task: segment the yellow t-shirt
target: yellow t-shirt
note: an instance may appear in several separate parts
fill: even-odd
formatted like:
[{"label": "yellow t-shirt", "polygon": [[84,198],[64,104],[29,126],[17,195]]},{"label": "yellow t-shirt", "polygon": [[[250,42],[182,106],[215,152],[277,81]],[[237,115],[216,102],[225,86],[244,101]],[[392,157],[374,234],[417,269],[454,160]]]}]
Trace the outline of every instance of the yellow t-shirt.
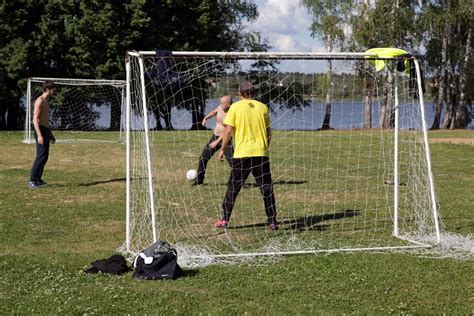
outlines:
[{"label": "yellow t-shirt", "polygon": [[265,156],[269,157],[268,149],[267,128],[270,128],[270,113],[268,107],[264,104],[255,100],[244,99],[232,104],[223,123],[234,128],[234,153],[233,158],[239,158]]}]

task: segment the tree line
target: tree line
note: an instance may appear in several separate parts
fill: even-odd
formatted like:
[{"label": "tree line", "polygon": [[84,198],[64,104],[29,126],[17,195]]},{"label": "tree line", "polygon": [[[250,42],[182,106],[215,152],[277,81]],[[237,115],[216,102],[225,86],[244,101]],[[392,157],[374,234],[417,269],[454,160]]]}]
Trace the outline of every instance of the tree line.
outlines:
[{"label": "tree line", "polygon": [[[374,47],[398,47],[419,56],[424,63],[427,71],[426,75],[433,79],[429,83],[430,93],[434,98],[435,119],[430,129],[447,128],[465,128],[469,122],[471,117],[474,92],[474,64],[472,56],[472,29],[474,25],[474,6],[471,0],[302,0],[301,4],[313,15],[313,21],[311,27],[313,37],[320,38],[325,44],[327,51],[365,51]],[[329,91],[327,97],[326,117],[331,116],[331,96]],[[370,99],[370,84],[365,85],[366,99]],[[366,127],[370,127],[370,116],[365,119]],[[390,124],[390,114],[387,122],[378,122],[383,126]],[[329,127],[329,121],[325,120],[323,127]],[[443,119],[442,112],[446,112]],[[371,113],[369,108],[366,112]],[[366,104],[370,106],[369,100]]]},{"label": "tree line", "polygon": [[31,77],[114,79],[125,79],[124,59],[127,50],[151,50],[156,48],[174,50],[206,51],[259,50],[265,45],[258,42],[256,35],[244,29],[244,22],[254,20],[258,15],[257,7],[254,3],[243,1],[230,1],[208,0],[195,1],[175,0],[135,0],[113,1],[92,0],[82,1],[56,1],[52,0],[28,1],[1,1],[0,6],[0,76],[0,129],[14,130],[23,128],[21,123],[24,112],[19,103],[26,90],[26,78]]},{"label": "tree line", "polygon": [[[244,26],[246,22],[255,20],[258,15],[257,6],[249,1],[229,1],[209,0],[195,1],[173,0],[151,0],[145,1],[129,0],[113,2],[95,0],[83,1],[4,1],[0,5],[0,129],[23,129],[24,111],[19,102],[26,91],[26,78],[34,76],[68,78],[125,79],[124,60],[126,50],[151,50],[155,48],[174,50],[207,51],[264,51],[270,48],[267,41],[260,41],[261,35],[247,31]],[[312,31],[312,36],[322,39],[328,51],[363,51],[375,47],[400,47],[420,57],[426,70],[425,76],[430,79],[427,86],[435,108],[435,120],[430,128],[465,128],[469,121],[474,89],[474,72],[472,53],[472,33],[474,9],[470,0],[447,1],[401,0],[303,0],[299,2],[312,13],[313,23],[308,26]],[[279,92],[277,87],[261,87],[266,91],[272,91],[292,108],[307,106],[307,101]],[[263,82],[270,72],[258,70],[271,69],[272,64],[257,65],[249,77]],[[330,128],[330,121],[333,92],[329,88],[326,92],[326,114],[322,128]],[[370,114],[370,82],[361,82],[361,90]],[[193,116],[194,126],[204,114],[204,106],[184,105],[195,112]],[[337,82],[337,76],[328,71],[326,80]],[[390,115],[385,115],[387,121],[377,123],[390,128]],[[157,117],[163,112],[158,103],[153,110]],[[366,127],[376,126],[367,116]],[[307,90],[296,83],[292,90]],[[271,98],[270,93],[263,94]],[[385,111],[392,111],[388,106]]]}]

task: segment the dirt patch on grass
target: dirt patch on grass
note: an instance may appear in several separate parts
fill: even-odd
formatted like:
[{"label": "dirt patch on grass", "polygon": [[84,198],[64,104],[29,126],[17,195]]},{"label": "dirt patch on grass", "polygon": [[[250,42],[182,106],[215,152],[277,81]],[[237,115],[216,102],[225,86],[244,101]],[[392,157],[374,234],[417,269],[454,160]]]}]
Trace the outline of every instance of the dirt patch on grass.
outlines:
[{"label": "dirt patch on grass", "polygon": [[460,144],[464,144],[472,146],[474,146],[474,138],[430,138],[430,143],[443,143]]}]

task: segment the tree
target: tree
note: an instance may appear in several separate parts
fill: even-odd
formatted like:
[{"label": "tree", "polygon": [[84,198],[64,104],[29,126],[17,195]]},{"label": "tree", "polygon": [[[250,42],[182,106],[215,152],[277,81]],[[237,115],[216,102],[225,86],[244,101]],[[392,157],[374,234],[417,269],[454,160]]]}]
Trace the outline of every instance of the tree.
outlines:
[{"label": "tree", "polygon": [[[301,0],[301,4],[306,7],[313,16],[313,21],[310,28],[312,32],[311,37],[317,37],[322,39],[328,52],[332,52],[335,48],[339,47],[340,49],[344,49],[345,37],[344,28],[347,26],[345,22],[351,11],[352,1],[339,0]],[[321,129],[323,130],[330,129],[330,121],[332,109],[333,87],[334,83],[333,78],[332,61],[328,58],[327,84],[326,103],[325,114]]]},{"label": "tree", "polygon": [[[435,97],[434,104],[434,118],[431,129],[439,129],[443,105],[447,103],[446,94],[446,85],[448,82],[449,67],[447,62],[450,62],[450,57],[448,60],[448,42],[451,32],[451,28],[447,18],[442,18],[444,14],[439,14],[442,8],[430,7],[425,13],[424,19],[428,18],[431,29],[434,34],[437,30],[441,30],[439,38],[441,41],[441,46],[438,40],[431,39],[428,43],[428,52],[431,52],[436,46],[440,53],[432,56],[428,53],[428,57],[430,59],[432,65],[438,65],[436,68],[436,73],[434,79],[434,93]],[[434,16],[433,20],[428,17],[435,15]],[[438,11],[438,15],[432,14]]]},{"label": "tree", "polygon": [[[472,99],[472,83],[474,79],[472,69],[474,64],[472,60],[472,29],[474,22],[474,9],[469,0],[453,1],[446,1],[426,1],[423,13],[423,18],[427,50],[426,54],[430,70],[434,78],[434,106],[435,116],[431,129],[448,128],[465,128],[470,121],[469,105]],[[443,110],[446,113],[442,121]]]},{"label": "tree", "polygon": [[[418,18],[417,13],[419,2],[411,0],[383,0],[371,1],[366,0],[358,1],[354,6],[353,11],[358,13],[351,16],[350,23],[352,30],[352,35],[349,46],[352,49],[359,51],[364,51],[371,48],[380,47],[392,47],[404,49],[415,54],[421,37],[417,23]],[[379,111],[379,126],[383,128],[392,128],[394,123],[394,90],[395,68],[392,63],[387,63],[387,79],[384,88],[384,101]],[[371,118],[373,88],[371,82],[368,78],[372,70],[366,65],[362,65],[363,68],[361,72],[364,76],[363,88],[364,96],[364,127],[369,129],[372,125]]]},{"label": "tree", "polygon": [[449,75],[452,79],[448,89],[449,101],[447,104],[445,117],[443,123],[443,128],[455,129],[458,128],[465,128],[470,121],[470,117],[467,105],[465,89],[466,85],[468,71],[468,67],[474,64],[471,59],[472,43],[472,28],[474,21],[474,7],[466,1],[453,2],[455,13],[452,28],[453,32],[450,38],[453,44],[450,48],[453,55],[452,62],[448,63],[449,67]]},{"label": "tree", "polygon": [[29,56],[30,49],[33,45],[32,41],[28,38],[39,21],[42,13],[41,4],[34,2],[24,2],[8,1],[0,4],[0,37],[0,129],[17,129],[19,118],[19,102],[21,94],[19,84],[19,80],[26,77],[26,72],[27,64],[26,60]]},{"label": "tree", "polygon": [[[198,1],[182,1],[151,1],[146,3],[143,8],[147,15],[150,27],[154,32],[148,32],[148,36],[140,38],[136,49],[150,50],[150,48],[156,48],[174,50],[203,51],[220,51],[243,50],[251,48],[254,43],[250,42],[249,33],[244,29],[243,21],[256,19],[258,13],[256,5],[248,2],[208,0]],[[192,80],[183,85],[181,93],[171,93],[167,92],[162,97],[155,100],[151,107],[157,119],[159,129],[173,129],[170,122],[171,107],[175,106],[190,111],[192,118],[192,129],[203,129],[201,123],[204,116],[205,99],[208,95],[208,90],[202,88],[208,86],[199,80]],[[160,116],[166,122],[163,128],[160,123]]]},{"label": "tree", "polygon": [[[125,52],[130,49],[141,50],[148,50],[156,48],[174,50],[216,50],[220,51],[244,49],[250,46],[242,21],[256,19],[258,13],[256,5],[248,2],[211,0],[195,1],[173,0],[164,1],[154,0],[142,1],[132,0],[107,2],[98,0],[84,1],[12,1],[0,3],[0,78],[2,85],[0,85],[0,128],[19,129],[20,101],[25,89],[24,79],[31,76],[123,79],[125,76],[124,63]],[[119,105],[115,105],[111,111],[120,111]],[[121,122],[112,122],[111,126],[118,127]]]},{"label": "tree", "polygon": [[[0,62],[6,69],[8,80],[9,90],[4,94],[0,95],[0,102],[2,106],[7,102],[15,107],[8,112],[9,129],[18,129],[19,122],[15,117],[20,112],[19,103],[25,89],[24,78],[32,76],[55,77],[108,78],[123,78],[124,71],[123,60],[125,49],[139,34],[129,31],[126,20],[131,16],[129,7],[125,4],[112,4],[99,1],[68,1],[64,2],[52,1],[2,2],[0,6],[0,18],[7,23],[2,23],[0,54],[2,58]],[[120,124],[113,121],[112,126]],[[111,111],[117,111],[116,105]]]}]

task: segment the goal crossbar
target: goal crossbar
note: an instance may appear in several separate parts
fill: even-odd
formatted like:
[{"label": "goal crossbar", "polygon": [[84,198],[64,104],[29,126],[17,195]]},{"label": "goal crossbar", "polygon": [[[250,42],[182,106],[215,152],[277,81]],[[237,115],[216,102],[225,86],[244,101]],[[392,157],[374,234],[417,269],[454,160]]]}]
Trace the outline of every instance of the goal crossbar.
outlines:
[{"label": "goal crossbar", "polygon": [[85,79],[63,78],[59,78],[37,77],[31,77],[27,78],[32,82],[42,83],[48,80],[52,81],[55,83],[60,83],[64,85],[68,84],[71,85],[109,85],[113,86],[124,87],[127,81],[123,80],[118,80],[96,79]]},{"label": "goal crossbar", "polygon": [[[308,59],[343,59],[366,60],[397,60],[401,57],[381,57],[374,53],[369,52],[361,53],[349,53],[333,52],[329,53],[313,52],[225,52],[201,51],[197,52],[193,51],[171,51],[171,57],[194,57],[198,58],[200,57],[217,58],[248,59],[283,59],[281,60],[289,59],[299,59],[303,60]],[[134,57],[143,56],[155,56],[157,51],[129,51],[127,54]]]}]

